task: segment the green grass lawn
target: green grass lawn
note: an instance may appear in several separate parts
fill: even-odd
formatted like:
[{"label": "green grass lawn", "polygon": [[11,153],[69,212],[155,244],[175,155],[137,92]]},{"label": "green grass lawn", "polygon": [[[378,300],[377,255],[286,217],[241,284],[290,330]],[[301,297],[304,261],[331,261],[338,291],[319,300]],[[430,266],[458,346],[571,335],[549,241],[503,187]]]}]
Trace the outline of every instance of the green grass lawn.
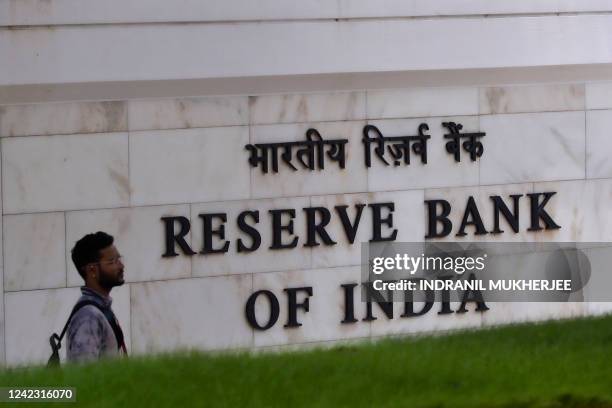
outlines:
[{"label": "green grass lawn", "polygon": [[0,373],[0,386],[76,386],[78,403],[69,405],[105,407],[127,406],[174,407],[194,406],[211,407],[273,406],[423,407],[612,407],[612,317],[607,317],[529,325],[521,325],[441,336],[388,340],[354,346],[341,346],[332,349],[282,353],[208,355],[193,353],[105,362],[83,366],[71,366],[53,370],[41,368],[10,370]]}]

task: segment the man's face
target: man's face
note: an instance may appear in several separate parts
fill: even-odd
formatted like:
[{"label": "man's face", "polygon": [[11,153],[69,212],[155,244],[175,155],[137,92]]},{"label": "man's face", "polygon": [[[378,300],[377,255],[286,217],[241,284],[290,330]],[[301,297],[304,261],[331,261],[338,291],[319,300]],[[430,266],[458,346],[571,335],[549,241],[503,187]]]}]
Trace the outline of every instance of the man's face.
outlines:
[{"label": "man's face", "polygon": [[107,289],[122,285],[124,282],[124,266],[122,262],[121,256],[115,246],[113,245],[99,251],[100,257],[98,263],[99,267],[98,282],[101,286]]}]

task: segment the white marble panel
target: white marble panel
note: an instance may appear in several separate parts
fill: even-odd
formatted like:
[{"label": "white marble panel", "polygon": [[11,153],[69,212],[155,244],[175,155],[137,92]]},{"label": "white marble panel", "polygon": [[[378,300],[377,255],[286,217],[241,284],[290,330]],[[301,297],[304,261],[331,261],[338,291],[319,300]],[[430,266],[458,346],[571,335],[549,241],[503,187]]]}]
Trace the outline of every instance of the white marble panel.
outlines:
[{"label": "white marble panel", "polygon": [[[527,231],[530,225],[530,203],[528,194],[533,192],[533,183],[515,184],[459,188],[429,189],[425,190],[425,200],[447,200],[451,206],[451,212],[448,218],[452,224],[452,232],[446,237],[442,238],[428,239],[439,241],[479,241],[488,242],[492,241],[509,242],[522,242],[534,240],[534,232]],[[514,210],[512,195],[520,195],[518,208],[519,216],[519,232],[515,233],[502,214],[500,217],[500,229],[504,232],[500,234],[490,234],[494,229],[494,204],[490,196],[500,196],[510,211]],[[469,197],[473,197],[485,228],[490,233],[483,235],[476,235],[474,226],[470,225],[465,228],[466,236],[455,236],[459,231]],[[424,221],[428,219],[427,207],[425,207]],[[438,223],[436,231],[441,231],[442,225]],[[442,210],[438,205],[437,214]],[[550,200],[554,201],[555,197]]]},{"label": "white marble panel", "polygon": [[145,205],[213,201],[249,198],[249,172],[248,155],[245,149],[249,139],[248,127],[224,127],[218,128],[156,131],[142,131],[130,133],[130,177],[132,189],[132,205]]},{"label": "white marble panel", "polygon": [[550,113],[535,113],[482,116],[480,120],[481,130],[488,134],[483,138],[484,153],[480,160],[480,184],[519,183],[533,181],[548,181],[574,179],[581,179],[585,177],[585,112],[552,112]]},{"label": "white marble panel", "polygon": [[197,128],[238,125],[248,125],[248,96],[226,96],[224,97],[198,97],[171,99],[152,99],[132,100],[128,101],[129,123],[129,130]]},{"label": "white marble panel", "polygon": [[586,303],[578,302],[491,302],[486,305],[491,309],[483,314],[483,326],[491,326],[515,323],[576,318],[584,316],[586,312]]},{"label": "white marble panel", "polygon": [[612,110],[600,110],[596,111],[588,111],[586,114],[586,178],[597,178],[612,177],[612,160],[610,160],[610,152],[612,152]]},{"label": "white marble panel", "polygon": [[[193,250],[197,252],[201,251],[203,246],[203,220],[198,214],[226,213],[228,222],[224,223],[225,240],[231,242],[227,253],[208,254],[204,255],[198,253],[192,256],[193,276],[214,276],[218,275],[252,273],[267,271],[288,270],[310,268],[311,262],[311,248],[303,246],[306,242],[306,217],[303,208],[310,207],[310,199],[306,197],[297,198],[219,202],[191,205],[191,211],[193,246]],[[269,249],[272,244],[272,217],[268,211],[274,209],[292,209],[296,212],[293,221],[294,234],[290,236],[288,232],[283,232],[282,242],[288,244],[294,237],[298,237],[297,248],[274,250]],[[256,228],[261,236],[261,246],[257,250],[250,252],[237,252],[237,245],[238,239],[243,240],[244,245],[251,246],[252,239],[238,228],[237,220],[240,213],[247,211],[259,211],[259,223],[255,224],[253,219],[249,216],[245,220],[247,224]],[[221,248],[224,244],[217,236],[213,236],[213,248]],[[213,230],[218,229],[221,224],[221,220],[215,219],[213,223]],[[288,225],[290,218],[288,214],[282,217],[283,225]]]},{"label": "white marble panel", "polygon": [[420,117],[443,116],[478,115],[478,88],[417,88],[393,90],[373,90],[367,92],[367,119]]},{"label": "white marble panel", "polygon": [[537,192],[556,192],[557,194],[551,198],[545,209],[561,228],[557,230],[541,231],[537,232],[537,239],[541,241],[572,242],[612,242],[612,214],[609,209],[612,198],[612,179],[602,179],[598,180],[583,180],[545,183],[536,183],[533,188]]},{"label": "white marble panel", "polygon": [[612,82],[597,82],[593,83],[586,83],[586,109],[612,109]]},{"label": "white marble panel", "polygon": [[[479,160],[472,162],[464,151],[460,162],[456,162],[451,154],[447,153],[445,146],[448,140],[442,136],[448,134],[448,130],[442,126],[442,122],[455,122],[463,125],[463,132],[474,132],[479,131],[478,117],[468,117],[412,119],[405,119],[369,121],[370,125],[376,126],[385,137],[417,135],[420,123],[425,123],[430,127],[427,132],[431,137],[427,142],[427,164],[422,163],[421,157],[410,151],[410,165],[405,165],[402,158],[399,165],[395,166],[389,149],[391,145],[386,145],[385,160],[389,163],[388,167],[375,153],[376,143],[370,146],[372,167],[368,169],[368,191],[377,191],[433,187],[477,185],[479,178]],[[487,152],[486,139],[482,141],[485,146],[485,155]],[[369,137],[374,138],[376,134],[370,133]],[[362,143],[361,149],[365,149]],[[360,162],[364,159],[359,157]]]},{"label": "white marble panel", "polygon": [[[254,343],[255,347],[289,344],[294,344],[332,340],[365,337],[369,336],[370,326],[368,322],[359,321],[354,323],[341,323],[345,315],[345,296],[341,284],[360,283],[360,267],[337,268],[254,274],[253,279],[253,291],[264,290],[269,290],[277,297],[280,308],[280,312],[278,320],[273,327],[264,331],[255,329],[254,334]],[[311,286],[313,295],[309,299],[309,312],[297,309],[297,321],[303,325],[299,327],[283,327],[288,321],[288,295],[283,290],[287,288],[298,288]],[[267,323],[269,316],[269,303],[263,295],[256,303],[256,314],[259,324],[263,325]],[[355,288],[354,293],[355,317],[359,318],[360,294],[359,289]],[[300,291],[297,295],[297,302],[302,303],[307,296],[306,292]]]},{"label": "white marble panel", "polygon": [[514,86],[498,87],[489,87],[480,89],[480,114],[496,114],[530,112],[585,110],[585,88],[584,84],[556,84],[554,85]]},{"label": "white marble panel", "polygon": [[13,136],[46,135],[113,132],[127,131],[127,111],[125,102],[117,101],[103,102],[52,103],[25,105],[10,105],[0,106],[0,137]]},{"label": "white marble panel", "polygon": [[39,136],[2,139],[2,182],[4,194],[3,206],[5,213],[38,212],[44,211],[118,207],[128,205],[130,191],[128,173],[128,133],[52,136]]},{"label": "white marble panel", "polygon": [[[184,255],[179,251],[180,256],[164,259],[162,255],[165,251],[165,237],[164,224],[160,218],[164,216],[182,216],[190,218],[189,205],[179,205],[175,206],[161,206],[128,208],[105,210],[94,210],[70,212],[66,213],[66,248],[64,255],[67,267],[68,286],[77,286],[82,285],[83,281],[71,259],[71,251],[77,241],[87,234],[102,230],[116,238],[114,243],[122,256],[125,267],[125,278],[127,282],[135,282],[153,280],[161,280],[191,277],[191,262],[189,256]],[[185,239],[190,244],[191,238],[190,232]]]},{"label": "white marble panel", "polygon": [[[372,305],[373,315],[377,319],[371,322],[371,329],[372,337],[391,335],[421,333],[431,333],[443,331],[455,330],[481,327],[482,323],[482,316],[490,311],[476,311],[476,303],[470,302],[466,305],[467,313],[455,313],[460,307],[460,303],[456,302],[451,302],[450,307],[453,313],[447,314],[439,314],[442,310],[442,303],[436,300],[430,310],[419,316],[401,317],[405,311],[403,302],[394,302],[393,319],[389,319],[379,307],[376,303]],[[413,312],[418,313],[424,310],[424,304],[418,302],[414,304]],[[363,306],[365,311],[365,303]]]},{"label": "white marble panel", "polygon": [[[422,240],[424,236],[424,222],[422,217],[423,195],[422,191],[392,192],[342,195],[316,196],[311,198],[311,206],[316,207],[326,207],[332,214],[332,219],[326,230],[330,236],[337,244],[333,246],[321,245],[312,249],[312,262],[313,268],[319,268],[354,265],[361,265],[361,245],[366,244],[373,238],[372,209],[367,204],[394,202],[393,219],[393,229],[397,229],[396,242],[417,242]],[[366,205],[362,211],[354,243],[350,245],[339,216],[334,207],[348,205],[347,211],[350,222],[354,223],[357,212],[356,205]],[[392,232],[391,228],[384,226],[382,232],[382,236],[389,236]],[[382,215],[385,219],[389,211],[383,208]]]},{"label": "white marble panel", "polygon": [[257,124],[294,123],[328,121],[353,120],[365,119],[365,92],[337,92],[321,94],[293,94],[252,96],[249,101],[250,111],[250,124]]},{"label": "white marble panel", "polygon": [[[358,121],[336,122],[270,125],[254,126],[251,131],[251,144],[302,141],[306,141],[306,132],[310,127],[318,130],[324,140],[335,139],[348,139],[345,149],[345,155],[346,159],[345,168],[341,169],[338,162],[330,160],[326,154],[325,159],[325,168],[312,170],[303,167],[296,158],[296,153],[299,148],[293,148],[292,163],[298,170],[294,171],[281,160],[282,148],[279,152],[279,173],[273,173],[271,167],[266,175],[260,168],[251,168],[252,194],[254,198],[282,197],[308,195],[359,192],[365,192],[367,188],[367,173],[363,161],[363,153],[361,140],[362,132],[365,122]],[[249,155],[245,154],[238,159],[246,164]],[[326,147],[326,152],[331,147]]]},{"label": "white marble panel", "polygon": [[173,281],[132,284],[132,346],[135,354],[168,351],[180,349],[220,349],[243,348],[252,346],[252,331],[246,320],[245,313],[245,305],[252,289],[252,279],[250,275],[184,279]]},{"label": "white marble panel", "polygon": [[65,220],[63,212],[52,213],[13,215],[5,215],[3,219],[4,238],[3,243],[4,251],[6,255],[4,261],[4,287],[6,291],[15,291],[36,289],[59,288],[66,286],[65,239]]},{"label": "white marble panel", "polygon": [[[64,288],[32,291],[10,292],[5,294],[6,320],[6,361],[9,366],[40,364],[45,364],[51,354],[51,349],[49,345],[49,338],[53,332],[60,334],[69,316],[70,312],[80,295],[80,290],[76,288]],[[125,285],[112,291],[113,304],[112,308],[116,315],[124,332],[129,353],[131,349],[129,294],[129,287]],[[65,341],[63,341],[60,353],[61,361],[65,363]]]}]

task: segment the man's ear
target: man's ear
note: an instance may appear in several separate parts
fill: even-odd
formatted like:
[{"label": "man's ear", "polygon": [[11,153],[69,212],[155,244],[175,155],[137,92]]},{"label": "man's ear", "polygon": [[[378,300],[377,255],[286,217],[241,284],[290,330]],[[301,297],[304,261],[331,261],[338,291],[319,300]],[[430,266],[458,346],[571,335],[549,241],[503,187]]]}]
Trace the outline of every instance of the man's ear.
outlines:
[{"label": "man's ear", "polygon": [[92,263],[85,265],[85,275],[88,276],[89,274],[93,274],[95,276],[96,271],[97,273],[97,269],[96,264]]}]

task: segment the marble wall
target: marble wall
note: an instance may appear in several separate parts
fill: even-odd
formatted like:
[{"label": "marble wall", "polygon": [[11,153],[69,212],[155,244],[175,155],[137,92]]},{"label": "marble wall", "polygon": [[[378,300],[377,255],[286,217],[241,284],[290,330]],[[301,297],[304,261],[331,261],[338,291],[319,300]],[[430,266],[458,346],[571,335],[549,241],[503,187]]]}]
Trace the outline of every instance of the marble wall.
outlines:
[{"label": "marble wall", "polygon": [[[278,0],[269,0],[255,4],[242,0],[224,3],[191,0],[157,7],[139,0],[114,1],[100,5],[90,0],[2,0],[0,4],[0,53],[13,63],[0,72],[0,87],[25,87],[38,90],[42,98],[48,97],[49,85],[88,83],[108,83],[128,87],[137,81],[160,81],[166,88],[174,80],[194,79],[211,80],[255,78],[262,81],[306,75],[313,78],[320,74],[342,74],[343,79],[351,83],[353,73],[427,72],[440,70],[451,72],[463,70],[541,68],[543,72],[560,65],[566,70],[603,66],[604,78],[610,78],[609,67],[612,62],[608,39],[612,36],[611,0],[541,0],[537,2],[498,0],[494,2],[484,0],[404,1],[311,0],[297,6]],[[104,84],[100,84],[100,93],[107,95]]]},{"label": "marble wall", "polygon": [[[424,199],[445,199],[459,209],[471,195],[482,208],[488,208],[490,196],[557,191],[546,208],[563,227],[558,231],[530,232],[523,216],[520,231],[482,237],[470,231],[462,240],[535,241],[612,241],[612,166],[607,158],[612,147],[612,82],[514,86],[427,88],[249,96],[229,96],[21,105],[0,105],[1,197],[0,295],[0,359],[9,365],[41,363],[49,356],[48,335],[62,328],[82,281],[70,261],[70,249],[83,234],[101,229],[113,234],[126,262],[126,285],[113,291],[115,309],[127,335],[128,349],[135,354],[194,348],[210,350],[264,348],[476,327],[512,322],[602,313],[612,310],[609,304],[490,304],[489,312],[438,315],[439,304],[423,316],[404,318],[398,304],[391,320],[374,304],[375,321],[364,321],[365,309],[355,289],[355,323],[342,323],[346,298],[341,285],[360,282],[360,243],[371,239],[372,211],[364,208],[354,244],[349,244],[338,216],[333,216],[327,229],[337,246],[304,247],[306,231],[304,207],[348,206],[349,219],[356,217],[356,204],[395,202],[394,221],[398,241],[423,241],[426,232]],[[265,174],[249,165],[245,144],[303,140],[307,129],[315,127],[324,138],[348,138],[346,169],[331,163],[319,171],[292,171],[281,163],[279,174]],[[428,164],[414,157],[410,166],[385,166],[374,158],[370,169],[363,165],[362,131],[366,123],[378,127],[385,136],[415,134],[420,123],[429,124]],[[201,213],[226,213],[225,236],[230,242],[229,253],[164,258],[164,227],[161,216],[184,216],[193,224],[185,240],[197,251],[202,247]],[[460,122],[466,131],[485,131],[485,152],[480,160],[455,162],[445,151],[442,122]],[[244,310],[249,294],[266,288],[277,296],[280,308],[279,321],[268,331],[253,330],[247,323]],[[291,250],[269,250],[272,239],[269,209],[296,208],[294,225],[299,247]],[[261,249],[250,253],[237,253],[236,240],[241,236],[234,219],[246,209],[260,212]],[[288,298],[284,288],[312,286],[309,313],[298,312],[301,328],[286,328]],[[262,298],[256,304],[256,317],[265,322],[270,305]],[[485,225],[492,225],[492,213],[482,212]],[[460,211],[450,214],[454,226],[460,224]],[[528,214],[527,200],[520,202],[521,213]]]}]

